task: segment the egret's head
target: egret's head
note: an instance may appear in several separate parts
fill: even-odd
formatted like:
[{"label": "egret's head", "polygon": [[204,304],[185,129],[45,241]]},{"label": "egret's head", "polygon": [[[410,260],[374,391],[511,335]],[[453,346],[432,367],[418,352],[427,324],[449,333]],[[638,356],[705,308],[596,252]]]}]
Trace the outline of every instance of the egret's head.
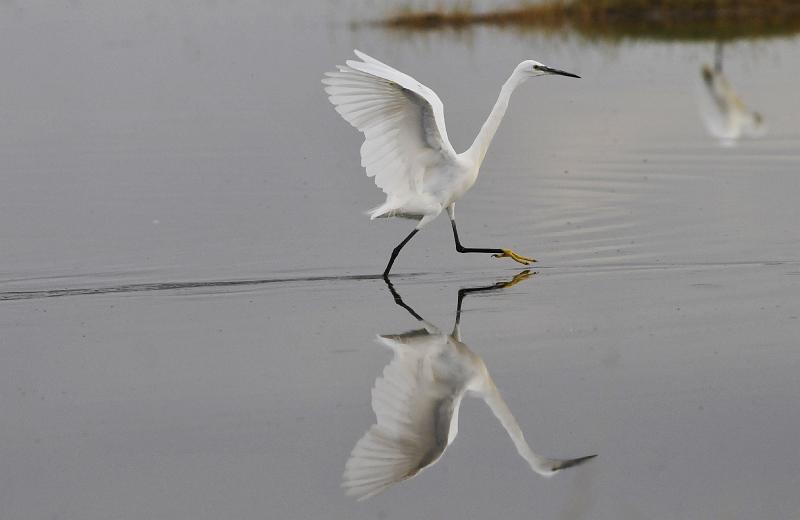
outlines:
[{"label": "egret's head", "polygon": [[516,69],[516,72],[520,74],[527,79],[527,78],[531,77],[554,74],[577,78],[581,78],[578,75],[561,70],[550,67],[533,60],[526,60],[519,64]]}]

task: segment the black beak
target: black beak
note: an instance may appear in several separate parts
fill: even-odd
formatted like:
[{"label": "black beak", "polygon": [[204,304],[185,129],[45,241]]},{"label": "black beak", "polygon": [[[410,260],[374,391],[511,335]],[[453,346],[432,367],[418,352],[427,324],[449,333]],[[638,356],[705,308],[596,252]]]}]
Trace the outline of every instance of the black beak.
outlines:
[{"label": "black beak", "polygon": [[578,75],[561,70],[545,66],[536,66],[537,70],[538,70],[552,74],[567,76],[569,77],[580,78]]}]

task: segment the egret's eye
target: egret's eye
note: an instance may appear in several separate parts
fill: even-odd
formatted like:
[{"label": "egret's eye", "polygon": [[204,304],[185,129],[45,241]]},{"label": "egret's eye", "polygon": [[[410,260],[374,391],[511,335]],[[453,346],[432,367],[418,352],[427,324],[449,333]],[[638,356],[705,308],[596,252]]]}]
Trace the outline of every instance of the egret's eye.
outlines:
[{"label": "egret's eye", "polygon": [[[393,250],[382,276],[389,286],[389,273],[400,251],[423,226],[441,214],[445,207],[451,221],[457,251],[463,253],[490,253],[499,258],[508,258],[527,266],[536,260],[502,248],[465,248],[458,242],[453,205],[474,183],[487,150],[506,110],[512,91],[528,79],[546,74],[576,75],[547,67],[532,58],[519,62],[502,88],[493,109],[470,148],[462,154],[457,154],[447,138],[441,102],[434,92],[411,77],[355,49],[355,54],[362,61],[348,60],[335,71],[324,74],[325,91],[339,114],[366,136],[361,148],[362,163],[387,195],[386,202],[369,211],[370,218],[402,217],[419,221],[415,228]],[[398,448],[371,440],[371,428],[364,438],[365,462],[357,462],[359,455],[354,455],[347,464],[344,481],[347,492],[365,498],[378,492],[395,480],[408,479],[409,473],[395,464],[405,464],[405,451],[395,458],[393,449],[406,449],[405,445]],[[431,436],[432,447],[421,445],[425,454],[434,454],[429,463],[414,468],[415,473],[436,461],[449,443],[440,442],[438,434]],[[545,459],[548,467],[534,468],[538,473],[549,474],[579,462],[565,461],[551,467],[553,459]],[[519,435],[514,441],[526,454],[530,450]],[[451,419],[442,415],[436,424],[450,425]],[[457,407],[441,412],[455,416]],[[393,406],[390,402],[381,400],[380,406]],[[419,181],[421,169],[424,169],[424,182]],[[415,318],[423,319],[403,304]],[[359,443],[352,453],[362,453]],[[405,115],[403,121],[398,120],[398,111]],[[381,411],[378,418],[379,424],[385,416]],[[515,431],[517,425],[509,418]],[[527,64],[529,76],[524,73]],[[390,419],[397,422],[399,416]]]}]

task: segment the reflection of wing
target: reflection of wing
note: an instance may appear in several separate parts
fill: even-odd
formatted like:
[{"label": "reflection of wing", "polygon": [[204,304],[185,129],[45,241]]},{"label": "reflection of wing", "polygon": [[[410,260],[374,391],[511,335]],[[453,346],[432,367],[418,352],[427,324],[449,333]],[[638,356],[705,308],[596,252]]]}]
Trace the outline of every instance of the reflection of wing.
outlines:
[{"label": "reflection of wing", "polygon": [[362,166],[366,167],[367,175],[375,178],[376,185],[391,197],[402,198],[420,192],[426,166],[443,159],[454,160],[456,155],[447,137],[442,103],[434,92],[411,77],[359,51],[354,51],[362,61],[348,60],[346,66],[339,66],[339,72],[329,72],[323,80],[330,100],[342,117],[366,135],[361,150]]},{"label": "reflection of wing", "polygon": [[378,420],[356,444],[345,467],[342,484],[347,494],[363,500],[382,491],[394,483],[410,478],[439,458],[447,446],[450,425],[454,404],[454,395],[432,380],[430,366],[424,358],[432,342],[443,336],[430,335],[425,331],[416,331],[402,336],[380,336],[381,342],[394,349],[395,357],[376,381],[372,394],[372,406]]}]

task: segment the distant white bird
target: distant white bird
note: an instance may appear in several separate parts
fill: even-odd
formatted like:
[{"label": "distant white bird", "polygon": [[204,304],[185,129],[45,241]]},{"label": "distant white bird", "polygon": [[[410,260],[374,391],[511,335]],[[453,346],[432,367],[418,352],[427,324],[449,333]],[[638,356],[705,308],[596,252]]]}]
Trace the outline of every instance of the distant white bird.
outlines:
[{"label": "distant white bird", "polygon": [[328,72],[323,80],[330,100],[344,119],[365,135],[365,141],[361,147],[361,162],[367,173],[386,194],[386,201],[368,212],[371,218],[400,217],[418,220],[417,226],[393,251],[383,274],[387,277],[400,250],[419,230],[446,209],[451,221],[457,251],[463,253],[491,253],[496,257],[507,257],[526,265],[535,260],[504,248],[470,248],[462,246],[459,240],[454,215],[454,205],[474,184],[489,146],[506,111],[513,90],[531,77],[549,74],[580,77],[574,74],[551,68],[532,60],[521,62],[502,87],[497,101],[470,148],[461,154],[456,153],[449,141],[446,130],[442,103],[434,91],[407,75],[355,49],[361,61],[349,60],[335,72]]},{"label": "distant white bird", "polygon": [[706,98],[701,106],[703,118],[707,129],[710,134],[718,139],[723,146],[733,146],[742,136],[755,137],[762,136],[766,131],[763,115],[747,107],[723,73],[722,44],[717,44],[715,54],[715,66],[704,64],[701,69],[701,75],[705,89]]},{"label": "distant white bird", "polygon": [[543,457],[533,452],[526,441],[521,429],[494,383],[483,360],[460,340],[459,323],[461,302],[465,293],[510,286],[528,277],[526,270],[509,283],[482,288],[463,289],[459,293],[459,304],[452,334],[445,334],[414,312],[390,286],[396,301],[421,322],[424,328],[402,334],[378,336],[379,341],[393,351],[394,357],[375,382],[372,394],[372,407],[378,420],[356,444],[345,467],[342,485],[347,494],[362,500],[381,492],[393,484],[410,478],[438,461],[457,435],[459,410],[463,396],[469,392],[482,398],[506,430],[518,452],[536,473],[548,477],[562,469],[581,464],[595,455],[573,459],[555,459]]}]

